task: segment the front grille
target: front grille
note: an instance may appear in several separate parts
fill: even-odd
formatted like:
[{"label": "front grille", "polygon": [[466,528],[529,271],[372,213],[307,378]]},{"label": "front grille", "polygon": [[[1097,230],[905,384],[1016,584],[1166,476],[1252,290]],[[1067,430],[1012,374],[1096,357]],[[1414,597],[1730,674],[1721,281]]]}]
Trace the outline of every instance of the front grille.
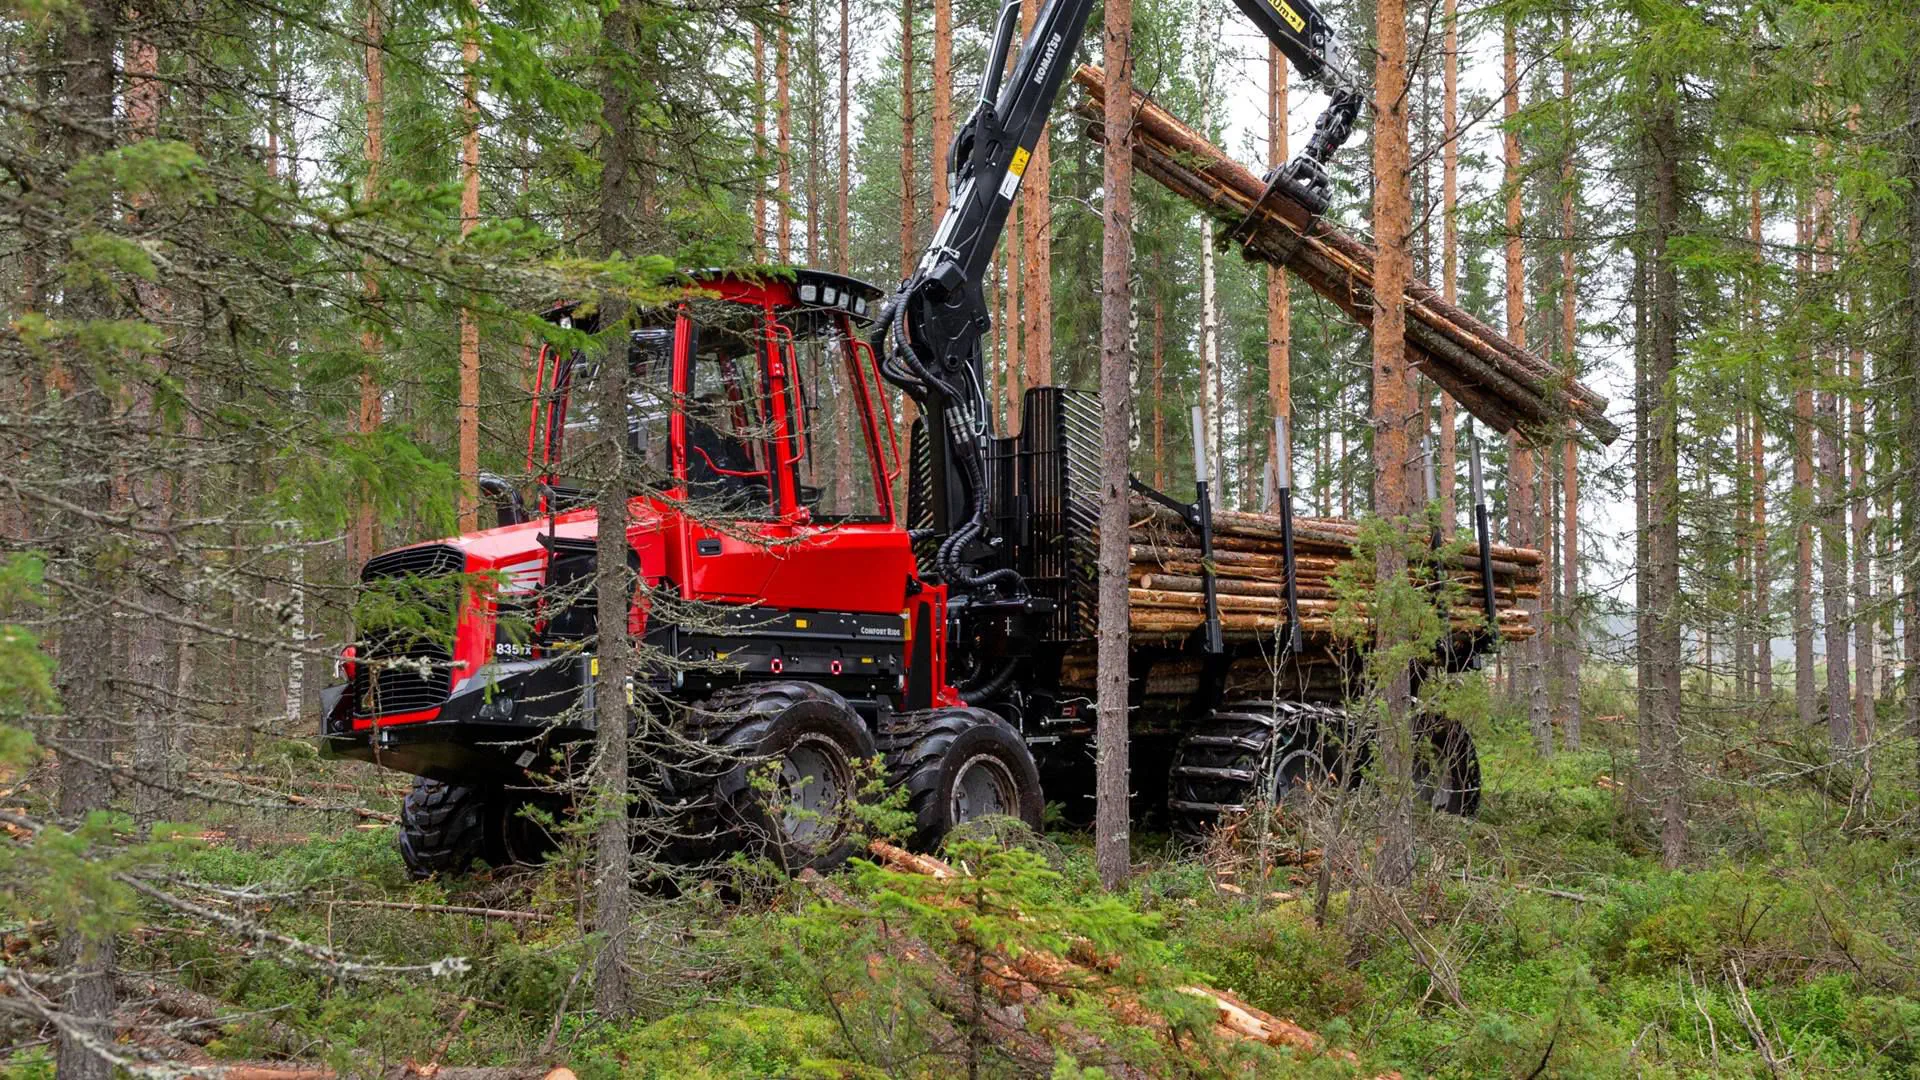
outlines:
[{"label": "front grille", "polygon": [[452,654],[465,566],[463,553],[443,544],[392,551],[369,560],[362,572],[360,594],[356,602],[356,669],[351,688],[354,716],[364,718],[435,708],[449,697],[452,678]]},{"label": "front grille", "polygon": [[1032,539],[1024,548],[1021,569],[1031,592],[1056,602],[1047,636],[1058,643],[1090,640],[1095,632],[1097,593],[1097,533],[1100,498],[1101,423],[1097,401],[1091,394],[1059,387],[1035,387],[1025,393],[1019,455],[1024,468],[1025,507]]}]

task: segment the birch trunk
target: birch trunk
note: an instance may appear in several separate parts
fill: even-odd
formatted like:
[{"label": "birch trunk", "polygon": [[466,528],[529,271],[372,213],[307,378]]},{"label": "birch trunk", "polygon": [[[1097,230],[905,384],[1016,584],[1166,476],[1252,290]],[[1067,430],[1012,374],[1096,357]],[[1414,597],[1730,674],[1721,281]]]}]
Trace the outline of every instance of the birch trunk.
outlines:
[{"label": "birch trunk", "polygon": [[1675,385],[1681,317],[1677,270],[1670,246],[1678,230],[1680,196],[1679,185],[1677,90],[1665,76],[1655,76],[1653,115],[1649,130],[1654,186],[1654,220],[1649,254],[1652,273],[1649,321],[1649,389],[1652,432],[1649,457],[1652,640],[1647,643],[1652,678],[1650,704],[1659,761],[1660,830],[1663,865],[1672,868],[1683,862],[1687,847],[1687,788],[1682,740],[1682,621],[1679,548],[1681,500],[1678,453],[1679,403]]},{"label": "birch trunk", "polygon": [[[1815,392],[1817,478],[1816,488],[1827,692],[1826,699],[1829,743],[1836,752],[1853,748],[1849,651],[1850,614],[1847,580],[1847,542],[1844,509],[1848,491],[1847,465],[1841,454],[1839,441],[1843,434],[1838,392],[1833,389],[1841,372],[1839,354],[1823,344],[1816,346],[1816,380],[1825,387]],[[1815,192],[1815,277],[1825,290],[1833,272],[1834,215],[1832,189],[1824,183]]]}]

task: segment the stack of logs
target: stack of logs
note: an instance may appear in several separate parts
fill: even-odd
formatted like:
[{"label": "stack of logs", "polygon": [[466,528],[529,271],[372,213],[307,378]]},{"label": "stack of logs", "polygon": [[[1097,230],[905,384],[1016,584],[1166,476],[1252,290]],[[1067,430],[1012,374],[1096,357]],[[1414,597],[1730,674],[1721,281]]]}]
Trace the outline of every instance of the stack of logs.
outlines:
[{"label": "stack of logs", "polygon": [[[1176,641],[1192,633],[1205,619],[1203,560],[1198,537],[1173,510],[1136,497],[1130,534],[1130,628],[1135,642]],[[1272,639],[1286,621],[1287,608],[1280,518],[1276,515],[1218,510],[1213,512],[1215,588],[1223,633],[1229,640]],[[1337,613],[1334,577],[1354,559],[1359,527],[1354,521],[1329,518],[1296,518],[1294,522],[1297,610],[1308,653],[1328,648]],[[1520,602],[1538,600],[1542,558],[1537,550],[1494,545],[1491,550],[1499,635],[1509,641],[1533,636],[1535,628]],[[1454,632],[1468,635],[1484,628],[1478,553],[1472,550],[1442,559],[1452,579],[1460,585],[1449,617]],[[1350,610],[1364,620],[1365,605],[1357,602]]]}]

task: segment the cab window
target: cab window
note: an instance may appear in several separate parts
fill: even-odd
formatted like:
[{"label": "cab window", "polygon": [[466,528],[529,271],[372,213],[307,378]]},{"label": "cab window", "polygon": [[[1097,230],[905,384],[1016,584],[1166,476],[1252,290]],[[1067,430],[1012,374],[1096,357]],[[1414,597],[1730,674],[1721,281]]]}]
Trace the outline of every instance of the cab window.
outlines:
[{"label": "cab window", "polygon": [[696,304],[691,324],[690,363],[687,380],[685,472],[688,497],[695,513],[728,518],[772,517],[776,508],[772,459],[773,414],[767,381],[765,312],[761,307],[711,302]]},{"label": "cab window", "polygon": [[[779,324],[790,333],[789,411],[795,420],[794,481],[797,500],[817,522],[887,521],[876,471],[877,456],[871,444],[860,397],[859,376],[843,316],[831,309],[783,311]],[[788,334],[780,335],[782,346],[788,346]]]},{"label": "cab window", "polygon": [[[630,332],[628,358],[626,438],[631,481],[639,490],[656,490],[672,484],[670,428],[674,327],[671,318]],[[600,374],[604,359],[577,352],[563,362],[558,380],[566,389],[553,461],[554,493],[563,507],[588,501],[607,473],[609,463],[600,416]]]}]

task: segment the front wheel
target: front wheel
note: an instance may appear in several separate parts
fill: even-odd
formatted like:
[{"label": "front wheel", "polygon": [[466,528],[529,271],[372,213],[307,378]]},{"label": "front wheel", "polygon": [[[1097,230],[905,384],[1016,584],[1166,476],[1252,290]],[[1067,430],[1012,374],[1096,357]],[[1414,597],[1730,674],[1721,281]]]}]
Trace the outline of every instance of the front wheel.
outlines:
[{"label": "front wheel", "polygon": [[495,800],[482,788],[454,785],[422,777],[416,779],[401,807],[398,837],[398,849],[411,877],[419,881],[436,875],[455,876],[466,873],[476,861],[492,862],[498,853],[492,843],[487,822]]},{"label": "front wheel", "polygon": [[421,880],[437,875],[448,877],[464,874],[478,862],[492,866],[527,865],[539,863],[559,845],[546,824],[522,812],[529,806],[545,806],[556,819],[565,807],[541,796],[489,786],[454,785],[420,776],[402,803],[398,836],[399,851],[411,877]]}]

